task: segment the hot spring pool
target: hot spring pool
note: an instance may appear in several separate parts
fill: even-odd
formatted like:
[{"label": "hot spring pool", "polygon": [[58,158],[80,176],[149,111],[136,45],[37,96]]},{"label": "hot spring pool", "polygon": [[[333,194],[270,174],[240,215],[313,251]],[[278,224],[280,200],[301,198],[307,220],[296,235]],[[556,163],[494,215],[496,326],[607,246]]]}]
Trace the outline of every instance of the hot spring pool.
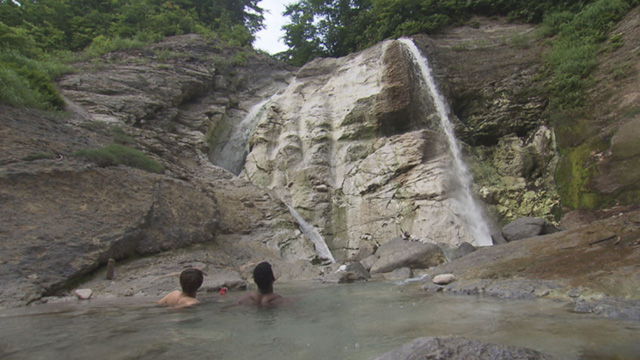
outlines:
[{"label": "hot spring pool", "polygon": [[100,299],[82,302],[76,301],[0,311],[0,358],[7,359],[330,359],[365,359],[385,352],[417,337],[458,335],[482,341],[532,348],[565,359],[640,359],[640,323],[608,320],[592,315],[574,313],[564,305],[550,300],[518,301],[466,296],[428,295],[416,290],[415,286],[398,285],[393,283],[371,283],[344,285],[284,285],[276,283],[276,292],[293,299],[294,306],[277,309],[259,309],[229,306],[238,293],[231,293],[226,302],[220,302],[217,294],[203,294],[199,297],[204,304],[193,309],[175,310],[154,306],[151,298]]}]

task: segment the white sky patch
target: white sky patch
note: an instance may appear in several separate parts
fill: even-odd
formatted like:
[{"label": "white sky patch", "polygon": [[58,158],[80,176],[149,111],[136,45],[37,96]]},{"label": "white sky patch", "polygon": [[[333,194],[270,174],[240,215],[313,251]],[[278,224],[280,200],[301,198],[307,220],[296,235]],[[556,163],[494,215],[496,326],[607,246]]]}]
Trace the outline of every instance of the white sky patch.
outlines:
[{"label": "white sky patch", "polygon": [[254,47],[265,51],[271,54],[273,54],[287,50],[287,48],[282,39],[284,33],[280,28],[288,22],[288,18],[282,16],[286,5],[296,2],[296,0],[263,0],[257,5],[265,10],[264,14],[265,20],[265,29],[260,31],[256,35],[256,39],[254,43]]}]

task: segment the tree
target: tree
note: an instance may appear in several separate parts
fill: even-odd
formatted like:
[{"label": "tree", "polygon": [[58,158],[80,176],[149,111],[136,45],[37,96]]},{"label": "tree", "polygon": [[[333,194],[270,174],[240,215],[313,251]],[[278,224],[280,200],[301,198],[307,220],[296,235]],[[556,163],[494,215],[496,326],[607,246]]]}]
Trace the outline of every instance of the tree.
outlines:
[{"label": "tree", "polygon": [[290,49],[286,54],[292,64],[300,65],[318,56],[342,56],[359,49],[361,44],[365,42],[363,39],[364,31],[367,25],[367,16],[372,0],[302,0],[286,7],[285,15],[290,17],[291,23],[284,26],[285,34],[284,39],[286,44]]}]

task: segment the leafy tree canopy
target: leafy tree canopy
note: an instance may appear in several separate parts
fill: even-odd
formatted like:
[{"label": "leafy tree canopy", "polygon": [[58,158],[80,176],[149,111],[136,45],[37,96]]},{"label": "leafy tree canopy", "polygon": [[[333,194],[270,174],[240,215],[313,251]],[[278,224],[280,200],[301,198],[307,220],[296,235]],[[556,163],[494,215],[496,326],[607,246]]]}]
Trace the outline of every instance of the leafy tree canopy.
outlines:
[{"label": "leafy tree canopy", "polygon": [[250,45],[254,38],[254,34],[263,27],[263,10],[257,5],[260,0],[76,0],[37,0],[21,1],[19,5],[10,0],[1,0],[0,5],[0,22],[10,27],[25,29],[42,50],[66,50],[77,51],[86,47],[98,36],[131,38],[145,34],[152,37],[176,35],[195,31],[198,26],[214,32],[224,33],[241,27],[245,35],[240,45]]},{"label": "leafy tree canopy", "polygon": [[[570,14],[577,14],[596,0],[410,0],[300,0],[286,7],[285,15],[290,18],[290,24],[284,26],[285,34],[284,39],[290,50],[278,55],[283,59],[295,65],[301,65],[318,56],[342,56],[362,49],[385,39],[422,33],[431,34],[464,22],[474,15],[495,16],[507,16],[515,20],[540,24],[547,15],[563,12]],[[634,6],[637,0],[622,1]]]},{"label": "leafy tree canopy", "polygon": [[3,50],[0,54],[0,102],[21,106],[48,108],[60,108],[63,103],[52,82],[57,75],[66,71],[55,54],[106,48],[111,44],[127,44],[133,41],[141,43],[158,40],[166,36],[197,32],[217,36],[233,46],[251,46],[255,33],[263,28],[263,10],[258,6],[259,0],[18,0],[0,0],[0,45]]}]

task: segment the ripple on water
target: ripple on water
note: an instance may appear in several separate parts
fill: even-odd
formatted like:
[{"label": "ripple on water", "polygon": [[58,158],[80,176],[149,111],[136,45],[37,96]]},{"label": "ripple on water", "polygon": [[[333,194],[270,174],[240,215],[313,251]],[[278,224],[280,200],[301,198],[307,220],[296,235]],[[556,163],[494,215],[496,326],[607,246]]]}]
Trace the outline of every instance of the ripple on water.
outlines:
[{"label": "ripple on water", "polygon": [[191,309],[175,310],[154,306],[151,299],[76,302],[53,306],[41,306],[0,311],[0,358],[19,359],[116,359],[145,358],[162,359],[192,357],[224,359],[260,358],[269,359],[367,359],[419,337],[457,335],[481,341],[532,348],[565,359],[585,359],[605,358],[634,359],[640,357],[640,324],[634,322],[614,321],[587,314],[576,314],[562,303],[541,300],[515,301],[466,296],[429,295],[404,285],[371,282],[363,284],[339,285],[280,285],[277,291],[293,300],[294,306],[277,309],[260,309],[228,306],[237,294],[233,294],[222,304],[216,294],[202,294],[203,305]]}]

